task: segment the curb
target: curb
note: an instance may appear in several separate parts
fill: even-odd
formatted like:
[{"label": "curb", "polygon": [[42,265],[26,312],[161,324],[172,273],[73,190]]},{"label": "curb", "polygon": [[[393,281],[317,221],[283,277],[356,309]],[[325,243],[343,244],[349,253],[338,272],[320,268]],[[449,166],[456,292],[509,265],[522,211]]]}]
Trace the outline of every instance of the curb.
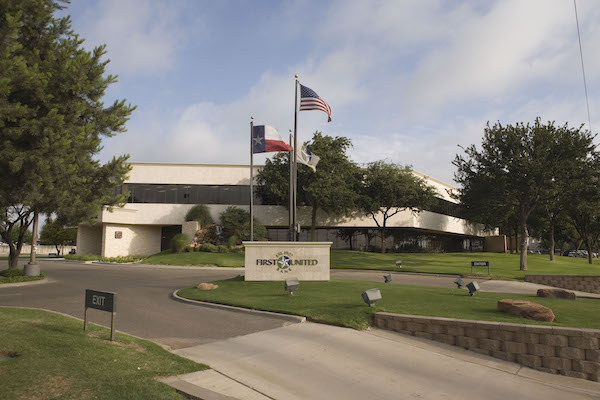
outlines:
[{"label": "curb", "polygon": [[297,323],[302,323],[306,322],[306,317],[265,311],[256,310],[245,308],[213,303],[194,300],[186,299],[177,295],[177,292],[182,289],[177,289],[171,293],[171,297],[176,301],[189,304],[229,311],[255,315]]},{"label": "curb", "polygon": [[7,283],[1,283],[0,285],[0,289],[4,288],[17,287],[28,286],[42,284],[49,283],[52,281],[49,281],[47,277],[44,278],[40,280],[39,280],[23,282]]},{"label": "curb", "polygon": [[331,272],[337,271],[344,272],[363,272],[384,273],[401,274],[408,275],[425,276],[442,277],[446,277],[453,278],[460,277],[460,275],[444,274],[428,273],[410,272],[406,271],[390,270],[381,270],[359,269],[353,269],[335,268],[331,268]]},{"label": "curb", "polygon": [[182,380],[175,376],[173,377],[161,378],[157,380],[175,389],[178,393],[191,400],[239,400],[239,399],[216,392],[193,384]]}]

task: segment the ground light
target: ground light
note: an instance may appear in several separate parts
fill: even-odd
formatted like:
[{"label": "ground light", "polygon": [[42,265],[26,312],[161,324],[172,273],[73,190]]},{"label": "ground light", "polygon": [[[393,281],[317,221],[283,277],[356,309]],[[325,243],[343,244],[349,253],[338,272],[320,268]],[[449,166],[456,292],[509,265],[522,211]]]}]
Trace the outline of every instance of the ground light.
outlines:
[{"label": "ground light", "polygon": [[366,290],[362,293],[362,297],[365,303],[369,305],[371,307],[378,301],[382,299],[382,297],[379,289],[375,288]]},{"label": "ground light", "polygon": [[475,292],[479,290],[480,289],[478,284],[475,280],[467,285],[467,287],[469,291],[469,295],[472,296],[476,293]]},{"label": "ground light", "polygon": [[385,283],[388,283],[392,281],[392,275],[390,274],[386,274],[384,275],[383,275]]},{"label": "ground light", "polygon": [[459,277],[457,278],[456,278],[454,282],[457,286],[460,289],[464,287],[464,285],[465,285],[463,280]]},{"label": "ground light", "polygon": [[299,286],[299,280],[296,278],[289,278],[291,279],[286,279],[284,285],[285,290],[291,295],[293,295],[293,291],[297,290]]}]

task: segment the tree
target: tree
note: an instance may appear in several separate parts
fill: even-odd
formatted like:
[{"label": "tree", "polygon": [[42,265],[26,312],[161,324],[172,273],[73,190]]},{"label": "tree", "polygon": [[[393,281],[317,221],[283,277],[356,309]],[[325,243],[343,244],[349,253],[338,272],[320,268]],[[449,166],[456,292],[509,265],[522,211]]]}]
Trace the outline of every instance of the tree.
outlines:
[{"label": "tree", "polygon": [[[105,108],[102,99],[108,86],[117,81],[114,75],[103,76],[107,62],[102,60],[106,52],[102,45],[89,52],[82,47],[83,41],[71,29],[69,17],[55,18],[54,13],[64,8],[58,1],[44,0],[2,0],[0,4],[0,112],[0,229],[0,236],[10,247],[9,268],[16,268],[26,231],[37,214],[58,212],[62,218],[76,222],[96,216],[103,204],[112,205],[120,203],[124,198],[112,194],[114,187],[122,182],[129,168],[125,163],[127,156],[117,157],[102,166],[94,157],[101,149],[101,139],[124,131],[126,121],[135,107],[128,105],[122,99]],[[16,241],[12,240],[14,229],[18,232]]]},{"label": "tree", "polygon": [[188,212],[185,217],[185,221],[196,221],[200,223],[200,226],[204,226],[213,223],[213,220],[210,214],[210,212],[207,206],[202,204],[199,204],[192,207]]},{"label": "tree", "polygon": [[[32,242],[32,231],[30,230],[26,230],[23,239],[23,243],[26,244],[31,244]],[[18,239],[18,237],[20,229],[18,227],[17,229],[13,229],[11,232],[11,239],[14,244]]]},{"label": "tree", "polygon": [[435,200],[435,189],[427,184],[424,180],[414,175],[409,166],[402,167],[396,164],[383,161],[377,161],[368,164],[363,171],[360,206],[362,211],[373,219],[380,229],[381,241],[381,252],[385,254],[386,248],[385,242],[387,222],[392,217],[402,211],[409,210],[414,213],[418,213],[432,204]]},{"label": "tree", "polygon": [[[320,160],[314,173],[309,167],[298,163],[297,190],[297,204],[301,206],[307,206],[311,208],[311,241],[316,241],[317,212],[322,211],[331,217],[346,217],[356,210],[356,188],[358,180],[358,168],[349,158],[347,151],[351,146],[350,139],[343,137],[333,137],[325,135],[317,131],[310,142],[306,143],[312,153],[319,156]],[[277,204],[289,207],[289,167],[288,156],[278,152],[271,160],[267,160],[264,166],[257,175],[257,194],[264,204]]]},{"label": "tree", "polygon": [[[238,244],[242,241],[250,239],[250,215],[246,210],[231,206],[221,213],[220,218],[223,229],[223,235],[228,239],[235,237]],[[267,239],[267,230],[255,217],[253,223],[254,238],[261,240]]]},{"label": "tree", "polygon": [[460,201],[468,207],[485,209],[490,217],[487,221],[501,221],[503,215],[513,215],[518,218],[521,244],[520,249],[520,270],[527,270],[528,220],[532,212],[551,198],[556,191],[557,181],[568,180],[569,176],[561,171],[563,163],[578,163],[585,159],[593,149],[593,136],[588,132],[566,126],[556,127],[552,121],[542,125],[538,117],[533,125],[520,123],[504,126],[497,122],[492,128],[488,123],[485,129],[481,152],[473,144],[465,150],[466,156],[457,155],[453,163],[457,168],[455,180],[462,185],[459,196]]},{"label": "tree", "polygon": [[69,245],[75,245],[77,238],[77,229],[72,227],[66,227],[59,221],[48,219],[41,231],[40,236],[40,244],[51,245],[55,246],[58,255],[61,255],[64,246]]}]

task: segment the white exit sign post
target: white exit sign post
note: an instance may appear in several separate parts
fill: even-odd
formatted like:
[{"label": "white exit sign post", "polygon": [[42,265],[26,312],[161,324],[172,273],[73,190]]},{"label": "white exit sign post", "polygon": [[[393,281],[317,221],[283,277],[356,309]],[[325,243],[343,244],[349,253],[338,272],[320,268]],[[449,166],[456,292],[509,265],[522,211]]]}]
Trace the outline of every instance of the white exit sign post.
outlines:
[{"label": "white exit sign post", "polygon": [[115,336],[115,326],[116,304],[116,293],[108,292],[104,292],[86,289],[85,294],[84,328],[86,332],[88,325],[87,313],[89,308],[97,309],[102,311],[111,312],[111,336],[110,340],[114,342]]}]

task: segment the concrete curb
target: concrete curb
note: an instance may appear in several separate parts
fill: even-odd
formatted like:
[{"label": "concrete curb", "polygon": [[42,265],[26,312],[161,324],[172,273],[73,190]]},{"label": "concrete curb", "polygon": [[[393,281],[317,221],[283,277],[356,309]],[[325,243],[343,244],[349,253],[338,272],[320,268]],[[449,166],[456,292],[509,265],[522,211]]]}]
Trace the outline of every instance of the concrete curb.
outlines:
[{"label": "concrete curb", "polygon": [[442,274],[428,273],[410,272],[394,270],[381,270],[359,269],[353,269],[335,268],[331,268],[331,272],[337,271],[344,272],[359,272],[366,273],[364,272],[382,273],[386,274],[386,273],[410,275],[423,276],[444,277],[455,278],[461,275]]},{"label": "concrete curb", "polygon": [[223,310],[250,314],[255,315],[259,315],[264,317],[282,320],[297,323],[302,323],[306,322],[306,317],[272,312],[256,310],[245,308],[213,303],[194,300],[186,299],[177,295],[177,292],[182,289],[178,289],[171,293],[171,297],[175,300],[184,303]]},{"label": "concrete curb", "polygon": [[193,384],[182,380],[175,376],[173,377],[161,378],[157,380],[175,389],[178,393],[191,400],[239,400],[239,399],[216,392]]},{"label": "concrete curb", "polygon": [[11,288],[18,287],[35,285],[48,283],[53,282],[46,277],[44,279],[38,280],[25,282],[5,283],[0,283],[0,289],[5,288]]}]

